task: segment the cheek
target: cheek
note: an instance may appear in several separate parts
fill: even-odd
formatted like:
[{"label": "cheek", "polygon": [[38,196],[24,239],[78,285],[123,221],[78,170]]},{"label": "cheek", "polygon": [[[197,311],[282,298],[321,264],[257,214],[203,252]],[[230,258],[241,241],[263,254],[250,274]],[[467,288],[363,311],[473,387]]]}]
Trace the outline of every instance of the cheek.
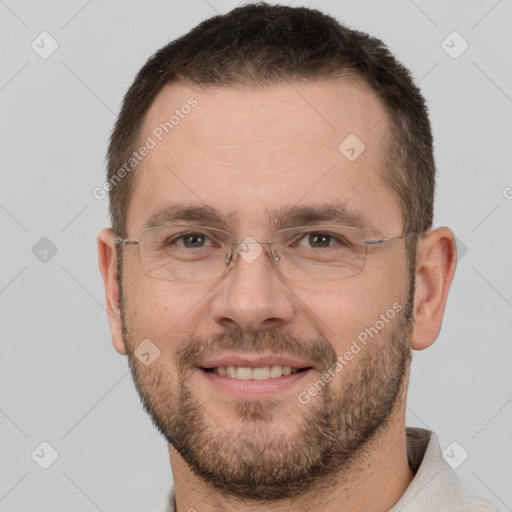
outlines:
[{"label": "cheek", "polygon": [[302,288],[295,291],[300,300],[303,313],[309,318],[312,325],[316,326],[318,331],[333,347],[338,354],[343,354],[357,337],[378,322],[378,328],[381,324],[381,315],[395,316],[395,310],[403,307],[407,295],[406,280],[406,267],[391,271],[384,265],[380,264],[373,268],[371,273],[366,271],[358,276],[345,280],[334,282],[313,288]]},{"label": "cheek", "polygon": [[191,320],[199,310],[204,307],[204,303],[207,299],[209,288],[195,283],[180,283],[156,279],[142,274],[125,280],[125,308],[128,325],[132,334],[141,339],[149,338],[158,344],[167,346],[170,340],[193,334],[196,323],[191,324]]}]

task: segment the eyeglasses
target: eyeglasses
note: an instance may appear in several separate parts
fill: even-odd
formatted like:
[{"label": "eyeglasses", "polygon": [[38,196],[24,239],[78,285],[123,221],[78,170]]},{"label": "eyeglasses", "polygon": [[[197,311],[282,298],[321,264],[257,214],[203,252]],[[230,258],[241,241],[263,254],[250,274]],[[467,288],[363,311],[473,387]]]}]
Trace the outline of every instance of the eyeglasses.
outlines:
[{"label": "eyeglasses", "polygon": [[364,239],[364,234],[358,228],[334,225],[321,225],[287,228],[275,232],[269,240],[257,241],[250,237],[243,240],[235,240],[231,234],[223,230],[206,226],[172,225],[150,228],[144,231],[137,240],[123,239],[115,235],[115,243],[124,246],[137,245],[140,263],[145,274],[160,279],[174,281],[208,281],[222,278],[234,265],[239,255],[249,264],[264,252],[262,247],[269,246],[270,259],[282,276],[288,279],[305,281],[345,279],[360,274],[364,268],[369,246],[382,245],[405,237],[411,233],[395,237]]}]

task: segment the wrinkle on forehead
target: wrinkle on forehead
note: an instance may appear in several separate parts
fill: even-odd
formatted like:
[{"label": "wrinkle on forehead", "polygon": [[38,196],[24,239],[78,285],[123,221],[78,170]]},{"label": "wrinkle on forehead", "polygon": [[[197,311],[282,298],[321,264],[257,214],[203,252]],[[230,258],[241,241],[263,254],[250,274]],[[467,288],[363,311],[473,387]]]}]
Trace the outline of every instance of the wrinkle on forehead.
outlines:
[{"label": "wrinkle on forehead", "polygon": [[[384,136],[388,126],[385,108],[369,87],[361,87],[353,82],[341,84],[315,82],[307,84],[284,84],[245,91],[225,87],[206,92],[176,84],[165,88],[156,99],[145,120],[145,129],[149,130],[194,95],[198,105],[147,155],[140,168],[141,174],[133,198],[136,211],[128,215],[140,225],[158,205],[182,199],[203,201],[233,215],[238,214],[252,224],[264,224],[262,212],[297,203],[320,205],[328,200],[338,199],[355,210],[362,212],[379,227],[389,226],[400,210],[389,195],[391,191],[382,178],[382,156],[385,149]],[[354,161],[349,161],[339,150],[340,142],[353,133],[365,143],[367,149]]]},{"label": "wrinkle on forehead", "polygon": [[255,168],[270,164],[285,169],[289,166],[290,154],[300,155],[301,166],[310,165],[317,168],[324,165],[322,161],[332,161],[337,155],[337,144],[307,142],[307,149],[305,144],[292,139],[282,138],[278,139],[269,137],[264,140],[246,142],[209,145],[203,145],[191,146],[189,155],[178,155],[177,152],[172,151],[171,155],[187,167],[203,167],[212,166],[213,162],[217,166],[225,166],[230,167],[239,165],[243,168]]}]

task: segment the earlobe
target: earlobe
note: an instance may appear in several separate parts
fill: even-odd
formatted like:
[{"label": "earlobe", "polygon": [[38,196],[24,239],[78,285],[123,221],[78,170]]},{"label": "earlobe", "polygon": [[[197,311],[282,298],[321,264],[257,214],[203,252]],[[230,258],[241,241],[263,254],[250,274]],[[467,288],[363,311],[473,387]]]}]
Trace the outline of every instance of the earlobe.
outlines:
[{"label": "earlobe", "polygon": [[119,287],[117,275],[116,246],[115,248],[114,235],[111,229],[104,229],[99,234],[97,238],[99,268],[104,282],[106,299],[106,306],[113,344],[116,351],[123,355],[126,355],[126,349],[124,343],[121,322],[121,314],[119,300]]},{"label": "earlobe", "polygon": [[415,350],[421,350],[430,346],[438,337],[441,327],[449,290],[454,276],[456,265],[456,249],[454,233],[447,227],[442,227],[430,230],[427,236],[418,242],[418,250],[415,293],[414,298],[414,325],[411,337],[411,348]]}]

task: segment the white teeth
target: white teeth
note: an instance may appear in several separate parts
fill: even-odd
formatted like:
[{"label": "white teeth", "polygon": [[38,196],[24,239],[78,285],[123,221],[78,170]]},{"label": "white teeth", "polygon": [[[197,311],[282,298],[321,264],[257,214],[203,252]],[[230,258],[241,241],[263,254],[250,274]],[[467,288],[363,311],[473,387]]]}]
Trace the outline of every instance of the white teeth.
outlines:
[{"label": "white teeth", "polygon": [[289,375],[291,372],[291,367],[289,366],[283,366],[282,369],[282,374],[285,375]]},{"label": "white teeth", "polygon": [[270,377],[273,378],[281,377],[283,373],[282,370],[282,366],[278,365],[272,365],[270,368]]},{"label": "white teeth", "polygon": [[241,380],[265,380],[271,378],[277,378],[299,372],[297,368],[293,368],[289,366],[272,365],[268,366],[255,368],[250,367],[220,366],[212,369],[213,372],[220,375]]},{"label": "white teeth", "polygon": [[252,368],[248,367],[238,367],[236,370],[236,378],[240,380],[248,380],[252,379],[253,373]]},{"label": "white teeth", "polygon": [[258,368],[254,368],[252,371],[252,378],[255,379],[260,380],[269,379],[271,376],[270,372],[270,368],[271,367],[267,366],[266,367]]}]

